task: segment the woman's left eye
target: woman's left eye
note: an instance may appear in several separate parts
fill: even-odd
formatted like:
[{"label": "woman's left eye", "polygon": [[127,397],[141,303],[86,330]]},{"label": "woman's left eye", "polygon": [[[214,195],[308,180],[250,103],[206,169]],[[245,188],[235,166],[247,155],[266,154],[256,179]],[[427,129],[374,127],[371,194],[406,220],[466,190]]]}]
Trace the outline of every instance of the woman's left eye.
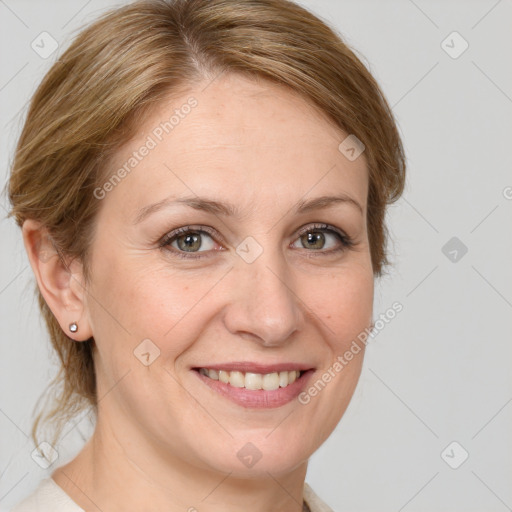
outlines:
[{"label": "woman's left eye", "polygon": [[[295,243],[300,243],[303,248],[319,249],[320,250],[315,252],[330,253],[337,252],[353,245],[353,241],[346,235],[333,228],[330,228],[328,225],[323,224],[312,227],[308,227],[306,230],[301,230],[299,237]],[[329,245],[329,240],[331,241]]]},{"label": "woman's left eye", "polygon": [[[198,253],[207,253],[215,250],[215,243],[213,231],[210,234],[210,228],[205,227],[195,228],[191,226],[186,226],[168,233],[159,243],[159,247],[164,248],[172,247],[172,253],[179,257],[186,258],[197,258],[206,257],[202,254],[196,255]],[[300,230],[297,241],[291,246],[295,248],[313,249],[313,252],[317,252],[323,254],[328,254],[341,251],[350,247],[354,244],[353,240],[347,235],[333,227],[323,224],[317,224],[319,225],[309,226],[305,229]],[[208,239],[204,243],[204,237]],[[299,243],[301,247],[295,245]]]}]

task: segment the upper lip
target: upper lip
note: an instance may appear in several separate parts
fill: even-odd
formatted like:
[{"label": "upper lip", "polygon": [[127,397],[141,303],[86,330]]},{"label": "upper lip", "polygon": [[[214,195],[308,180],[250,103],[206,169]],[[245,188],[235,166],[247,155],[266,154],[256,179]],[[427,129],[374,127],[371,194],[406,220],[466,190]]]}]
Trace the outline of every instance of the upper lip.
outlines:
[{"label": "upper lip", "polygon": [[219,371],[220,370],[245,372],[265,374],[284,371],[290,371],[295,370],[304,371],[312,369],[311,365],[301,363],[287,362],[272,364],[263,364],[252,362],[225,362],[227,363],[213,364],[208,364],[196,366],[193,368],[196,369],[205,368]]}]

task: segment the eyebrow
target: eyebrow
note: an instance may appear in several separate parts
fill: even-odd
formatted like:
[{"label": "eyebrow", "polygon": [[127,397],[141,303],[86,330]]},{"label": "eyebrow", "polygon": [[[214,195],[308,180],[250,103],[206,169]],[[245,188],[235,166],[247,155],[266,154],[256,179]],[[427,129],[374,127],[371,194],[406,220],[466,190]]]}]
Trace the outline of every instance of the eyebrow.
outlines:
[{"label": "eyebrow", "polygon": [[[193,196],[194,197],[171,198],[166,198],[158,202],[142,208],[138,213],[133,224],[138,224],[154,213],[175,204],[182,204],[197,210],[205,211],[217,215],[240,217],[241,215],[239,209],[232,204],[219,202],[205,197]],[[301,214],[316,210],[327,208],[337,204],[346,204],[354,206],[364,215],[364,211],[360,203],[350,196],[345,194],[334,196],[323,196],[309,200],[302,200],[298,202],[295,213]]]}]

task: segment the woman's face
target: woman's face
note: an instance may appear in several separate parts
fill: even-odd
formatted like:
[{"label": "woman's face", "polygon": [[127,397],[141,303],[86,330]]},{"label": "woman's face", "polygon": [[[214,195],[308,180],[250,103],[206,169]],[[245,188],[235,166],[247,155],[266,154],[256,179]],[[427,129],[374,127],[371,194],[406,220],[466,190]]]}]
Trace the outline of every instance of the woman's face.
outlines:
[{"label": "woman's face", "polygon": [[[182,96],[161,103],[140,128],[138,136],[117,152],[107,177],[116,176],[96,194],[102,198],[92,250],[87,315],[95,339],[99,405],[98,428],[113,432],[125,451],[147,472],[157,459],[247,477],[288,472],[305,462],[335,428],[350,401],[360,373],[363,356],[362,350],[336,372],[331,368],[372,321],[373,278],[366,222],[368,177],[365,158],[347,159],[337,146],[347,137],[300,97],[280,86],[227,74],[193,88]],[[341,201],[317,200],[324,196],[338,196]],[[301,370],[300,378],[292,383],[295,370]],[[307,392],[317,382],[317,392]]]}]

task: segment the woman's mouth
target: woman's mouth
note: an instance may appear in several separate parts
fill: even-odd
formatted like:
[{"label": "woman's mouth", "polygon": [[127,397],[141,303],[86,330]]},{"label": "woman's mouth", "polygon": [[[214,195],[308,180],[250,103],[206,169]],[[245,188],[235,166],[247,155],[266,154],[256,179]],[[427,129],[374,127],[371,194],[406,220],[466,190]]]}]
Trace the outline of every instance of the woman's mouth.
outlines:
[{"label": "woman's mouth", "polygon": [[237,404],[247,408],[270,408],[282,406],[296,398],[305,387],[308,380],[314,369],[303,370],[299,369],[273,371],[266,373],[261,373],[239,370],[201,367],[202,368],[192,368],[204,384],[224,397],[229,399]]},{"label": "woman's mouth", "polygon": [[251,390],[259,390],[261,389],[269,391],[287,387],[300,377],[300,370],[285,371],[268,373],[264,374],[238,371],[231,371],[200,368],[198,372],[212,379],[225,383],[237,388],[243,388]]}]

